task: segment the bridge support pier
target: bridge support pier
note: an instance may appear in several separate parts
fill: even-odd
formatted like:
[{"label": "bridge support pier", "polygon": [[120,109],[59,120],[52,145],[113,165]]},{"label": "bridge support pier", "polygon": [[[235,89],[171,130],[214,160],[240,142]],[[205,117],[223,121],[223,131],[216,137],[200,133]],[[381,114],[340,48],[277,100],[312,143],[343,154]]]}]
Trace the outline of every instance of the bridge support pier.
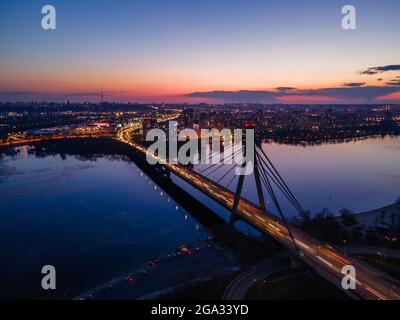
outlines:
[{"label": "bridge support pier", "polygon": [[235,194],[234,201],[230,218],[230,226],[232,229],[234,224],[238,219],[239,221],[239,217],[237,211],[240,199],[243,186],[244,179],[244,175],[240,175],[239,178]]},{"label": "bridge support pier", "polygon": [[155,169],[161,176],[169,181],[171,180],[171,175],[169,170],[162,165],[160,164],[156,164],[155,167]]},{"label": "bridge support pier", "polygon": [[290,254],[289,258],[290,260],[290,266],[293,268],[300,268],[302,267],[302,263],[299,257],[294,254]]}]

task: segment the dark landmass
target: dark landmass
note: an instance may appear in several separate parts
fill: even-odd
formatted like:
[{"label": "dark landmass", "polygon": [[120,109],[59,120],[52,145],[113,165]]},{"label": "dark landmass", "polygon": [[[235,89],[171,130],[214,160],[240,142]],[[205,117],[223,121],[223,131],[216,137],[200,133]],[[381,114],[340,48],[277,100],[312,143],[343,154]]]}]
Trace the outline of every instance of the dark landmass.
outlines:
[{"label": "dark landmass", "polygon": [[400,259],[399,259],[392,257],[386,257],[382,255],[381,256],[373,255],[358,255],[357,257],[363,260],[378,270],[380,270],[390,275],[395,278],[400,280]]},{"label": "dark landmass", "polygon": [[[400,249],[400,243],[399,239],[400,229],[400,219],[394,219],[392,224],[379,224],[379,222],[373,225],[369,225],[359,222],[356,214],[347,209],[340,210],[340,216],[332,214],[328,209],[325,209],[313,217],[309,217],[303,220],[299,223],[299,227],[306,232],[321,240],[338,246],[357,245],[380,247],[390,247],[394,249]],[[388,207],[399,206],[397,204]]]},{"label": "dark landmass", "polygon": [[324,279],[313,272],[304,272],[304,270],[300,270],[292,269],[279,272],[253,285],[246,294],[246,300],[350,300],[350,298],[342,291]]}]

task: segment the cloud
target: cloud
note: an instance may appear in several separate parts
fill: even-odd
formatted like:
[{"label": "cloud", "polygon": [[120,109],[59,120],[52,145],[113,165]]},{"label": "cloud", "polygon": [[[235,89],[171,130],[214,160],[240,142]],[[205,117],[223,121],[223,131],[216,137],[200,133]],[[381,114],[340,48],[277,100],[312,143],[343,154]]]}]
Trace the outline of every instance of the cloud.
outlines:
[{"label": "cloud", "polygon": [[238,91],[220,91],[198,92],[190,93],[184,96],[188,97],[201,98],[220,99],[224,101],[231,102],[241,102],[246,103],[244,102],[254,103],[258,102],[271,103],[277,103],[278,101],[276,97],[278,93],[273,91],[261,91],[243,90]]},{"label": "cloud", "polygon": [[400,65],[386,65],[388,66],[383,66],[371,67],[365,70],[360,72],[360,74],[370,75],[374,75],[376,74],[385,72],[390,71],[399,71],[400,69]]},{"label": "cloud", "polygon": [[339,104],[342,102],[341,98],[337,97],[330,96],[314,95],[303,95],[294,94],[290,95],[284,95],[277,98],[281,103],[292,104],[323,104],[328,103],[330,104],[335,103]]},{"label": "cloud", "polygon": [[297,89],[293,87],[277,87],[276,90],[282,92],[290,91],[295,90]]},{"label": "cloud", "polygon": [[398,76],[394,78],[389,80],[389,81],[386,82],[386,85],[391,86],[400,86],[400,76]]},{"label": "cloud", "polygon": [[297,103],[321,103],[370,103],[377,102],[380,97],[394,97],[394,101],[399,102],[396,93],[400,91],[400,86],[354,86],[327,88],[311,89],[299,89],[287,91],[254,91],[250,90],[232,91],[220,91],[200,92],[190,93],[185,96],[190,97],[209,99],[219,99],[226,102],[269,103],[277,103],[286,102]]},{"label": "cloud", "polygon": [[380,102],[390,103],[396,101],[398,103],[400,100],[400,87],[398,87],[398,91],[382,96],[376,98],[377,101]]},{"label": "cloud", "polygon": [[398,80],[389,80],[387,83],[386,81],[386,85],[391,86],[400,86],[400,79]]},{"label": "cloud", "polygon": [[186,97],[206,99],[211,99],[228,102],[256,103],[279,103],[281,95],[292,94],[298,92],[296,88],[292,87],[277,87],[276,91],[262,90],[249,90],[227,91],[219,91],[197,92],[190,93],[185,95]]},{"label": "cloud", "polygon": [[365,85],[367,83],[363,82],[351,82],[349,83],[345,83],[341,86],[346,87],[360,87]]},{"label": "cloud", "polygon": [[353,87],[331,88],[325,88],[309,90],[303,90],[302,93],[309,95],[319,95],[342,98],[345,101],[350,101],[355,100],[359,101],[372,102],[378,97],[390,94],[400,90],[400,87],[390,86],[365,86],[361,87]]}]

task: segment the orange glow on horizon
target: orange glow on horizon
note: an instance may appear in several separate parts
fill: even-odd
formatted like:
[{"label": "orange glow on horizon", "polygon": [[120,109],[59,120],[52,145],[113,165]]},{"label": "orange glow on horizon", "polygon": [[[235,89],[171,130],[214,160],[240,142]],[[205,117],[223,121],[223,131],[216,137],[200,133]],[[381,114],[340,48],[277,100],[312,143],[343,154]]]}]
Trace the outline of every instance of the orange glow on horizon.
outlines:
[{"label": "orange glow on horizon", "polygon": [[381,101],[400,101],[400,91],[376,98],[376,100]]}]

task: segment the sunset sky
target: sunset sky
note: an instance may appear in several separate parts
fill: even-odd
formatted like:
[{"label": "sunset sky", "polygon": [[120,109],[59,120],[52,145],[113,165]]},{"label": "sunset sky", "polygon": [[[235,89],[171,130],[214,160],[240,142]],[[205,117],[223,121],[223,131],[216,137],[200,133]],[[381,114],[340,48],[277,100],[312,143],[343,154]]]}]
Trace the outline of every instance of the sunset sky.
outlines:
[{"label": "sunset sky", "polygon": [[[0,0],[0,101],[39,100],[59,101],[68,99],[74,101],[100,101],[100,91],[104,91],[105,99],[111,101],[153,102],[200,102],[331,103],[400,103],[400,0],[325,1],[271,0],[86,0],[79,1],[62,0]],[[41,7],[46,4],[53,4],[57,10],[57,30],[44,32],[41,27]],[[341,7],[346,4],[353,4],[357,10],[357,31],[347,31],[341,28]]]}]

